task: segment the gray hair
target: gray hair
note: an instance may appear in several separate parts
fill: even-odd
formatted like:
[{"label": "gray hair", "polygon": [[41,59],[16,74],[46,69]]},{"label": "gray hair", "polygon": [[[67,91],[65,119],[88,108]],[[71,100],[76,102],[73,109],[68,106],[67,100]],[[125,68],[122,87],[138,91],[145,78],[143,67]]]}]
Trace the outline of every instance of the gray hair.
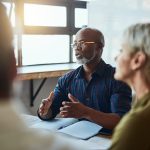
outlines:
[{"label": "gray hair", "polygon": [[133,25],[126,29],[123,36],[123,42],[127,43],[129,47],[129,52],[132,54],[137,53],[135,52],[141,51],[145,54],[147,58],[144,68],[144,72],[146,77],[149,82],[150,82],[150,77],[149,79],[150,71],[150,23],[139,23],[134,25]]}]

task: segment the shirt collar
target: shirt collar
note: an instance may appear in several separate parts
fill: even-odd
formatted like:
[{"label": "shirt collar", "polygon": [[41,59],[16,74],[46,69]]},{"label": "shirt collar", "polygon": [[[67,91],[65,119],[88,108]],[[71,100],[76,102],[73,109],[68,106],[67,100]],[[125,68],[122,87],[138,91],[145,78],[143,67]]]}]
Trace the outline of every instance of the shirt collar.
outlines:
[{"label": "shirt collar", "polygon": [[[92,76],[97,75],[101,77],[104,75],[104,74],[106,63],[101,59],[96,68],[95,71]],[[79,70],[76,76],[76,78],[84,78],[84,74],[83,65],[79,67]]]},{"label": "shirt collar", "polygon": [[92,74],[94,75],[94,74],[99,76],[102,77],[104,75],[106,63],[101,59],[95,70],[96,71]]},{"label": "shirt collar", "polygon": [[141,107],[147,105],[148,102],[149,104],[150,98],[150,92],[148,92],[148,93],[143,96],[143,97],[139,99],[134,101],[133,106],[133,108],[136,108]]},{"label": "shirt collar", "polygon": [[83,69],[83,65],[79,67],[79,70],[76,76],[76,78],[84,78],[84,76],[83,72],[84,74]]}]

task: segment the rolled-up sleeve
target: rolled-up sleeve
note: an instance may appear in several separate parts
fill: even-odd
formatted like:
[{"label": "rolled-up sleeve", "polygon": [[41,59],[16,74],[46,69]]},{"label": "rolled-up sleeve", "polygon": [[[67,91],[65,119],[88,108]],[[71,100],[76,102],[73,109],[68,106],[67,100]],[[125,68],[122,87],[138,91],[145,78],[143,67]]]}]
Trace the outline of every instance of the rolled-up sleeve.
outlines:
[{"label": "rolled-up sleeve", "polygon": [[65,77],[60,77],[56,86],[54,90],[54,99],[51,107],[50,108],[52,112],[52,118],[56,117],[57,113],[58,115],[60,111],[60,107],[62,106],[62,102],[65,101],[69,100],[68,99],[66,92],[67,92],[66,89],[64,81],[65,81]]}]

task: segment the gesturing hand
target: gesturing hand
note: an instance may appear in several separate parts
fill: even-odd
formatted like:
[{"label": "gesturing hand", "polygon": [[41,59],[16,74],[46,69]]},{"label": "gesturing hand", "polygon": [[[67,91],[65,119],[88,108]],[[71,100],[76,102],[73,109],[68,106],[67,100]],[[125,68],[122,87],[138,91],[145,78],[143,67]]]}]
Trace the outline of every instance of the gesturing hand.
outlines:
[{"label": "gesturing hand", "polygon": [[69,117],[74,118],[85,118],[86,116],[86,112],[87,114],[88,107],[87,107],[79,102],[76,98],[69,93],[68,95],[68,99],[69,98],[71,102],[69,102],[63,101],[62,104],[63,105],[60,109],[60,115],[65,118]]},{"label": "gesturing hand", "polygon": [[39,108],[39,112],[40,116],[45,116],[47,114],[50,107],[53,101],[54,93],[53,91],[52,91],[49,96],[48,98],[42,100],[42,101]]}]

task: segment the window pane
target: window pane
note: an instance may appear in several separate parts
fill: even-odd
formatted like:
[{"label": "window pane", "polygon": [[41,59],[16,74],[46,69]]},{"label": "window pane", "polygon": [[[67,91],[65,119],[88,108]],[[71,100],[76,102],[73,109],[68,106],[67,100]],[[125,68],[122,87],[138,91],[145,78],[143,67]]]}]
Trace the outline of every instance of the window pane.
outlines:
[{"label": "window pane", "polygon": [[25,25],[36,26],[66,26],[66,7],[58,6],[43,5],[33,4],[24,4],[24,19]]},{"label": "window pane", "polygon": [[[76,62],[75,52],[74,49],[72,49],[73,53],[73,62]],[[73,35],[73,43],[75,39],[75,35]]]},{"label": "window pane", "polygon": [[[15,25],[15,6],[13,2],[12,9],[11,18],[10,18],[12,26],[14,27]],[[8,17],[11,9],[11,3],[7,2],[3,2],[3,4],[4,4],[6,8],[7,13]]]},{"label": "window pane", "polygon": [[77,8],[75,8],[75,27],[80,27],[87,26],[88,22],[88,13],[87,9]]},{"label": "window pane", "polygon": [[76,62],[77,61],[75,55],[75,51],[73,49],[73,62]]},{"label": "window pane", "polygon": [[22,44],[23,49],[22,53],[23,57],[23,65],[30,65],[39,64],[58,63],[62,63],[69,62],[69,36],[67,35],[23,35],[23,39]]}]

